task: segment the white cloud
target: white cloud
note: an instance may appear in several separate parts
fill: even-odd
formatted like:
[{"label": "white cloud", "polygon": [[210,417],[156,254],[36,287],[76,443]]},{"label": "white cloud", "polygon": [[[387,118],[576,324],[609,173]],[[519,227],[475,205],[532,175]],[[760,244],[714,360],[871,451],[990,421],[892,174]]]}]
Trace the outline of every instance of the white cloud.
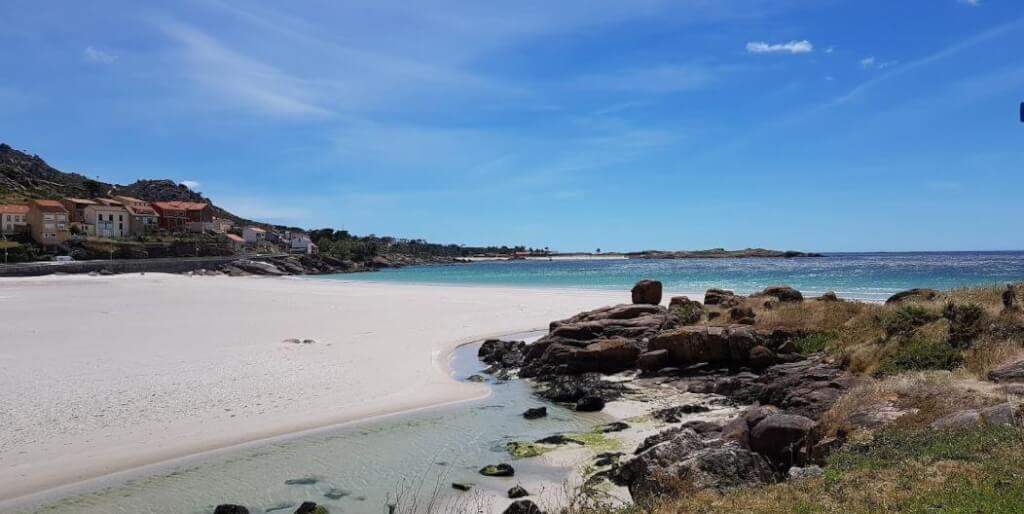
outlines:
[{"label": "white cloud", "polygon": [[200,183],[196,181],[189,180],[185,180],[180,182],[181,184],[186,186],[187,187],[192,190],[195,190],[200,187]]},{"label": "white cloud", "polygon": [[118,58],[118,56],[112,54],[98,49],[92,46],[87,46],[83,51],[83,57],[88,62],[100,64],[113,64]]},{"label": "white cloud", "polygon": [[958,3],[965,5],[968,5],[974,7],[980,7],[981,3],[981,0],[958,0]]},{"label": "white cloud", "polygon": [[829,54],[833,53],[835,49],[834,45],[830,45],[825,49],[825,53],[828,54]]},{"label": "white cloud", "polygon": [[770,44],[766,42],[748,42],[746,45],[747,52],[756,54],[769,53],[785,53],[796,54],[809,53],[813,51],[813,45],[807,40],[802,40],[798,41],[794,40],[787,43],[776,43]]},{"label": "white cloud", "polygon": [[860,66],[864,69],[877,69],[882,70],[896,65],[899,62],[895,60],[882,61],[878,61],[876,57],[870,56],[865,58],[860,61]]},{"label": "white cloud", "polygon": [[876,57],[871,56],[861,59],[860,66],[865,69],[868,69],[874,66],[876,62]]}]

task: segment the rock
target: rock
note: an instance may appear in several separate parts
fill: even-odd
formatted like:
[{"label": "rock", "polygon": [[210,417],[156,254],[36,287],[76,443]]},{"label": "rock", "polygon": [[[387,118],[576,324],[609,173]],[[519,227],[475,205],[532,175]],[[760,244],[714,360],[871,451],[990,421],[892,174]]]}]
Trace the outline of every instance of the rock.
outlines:
[{"label": "rock", "polygon": [[322,506],[318,506],[315,502],[310,501],[306,501],[301,504],[294,514],[327,514],[328,512],[326,508]]},{"label": "rock", "polygon": [[286,274],[272,264],[264,262],[248,260],[238,260],[231,263],[233,267],[252,274],[278,276],[284,275]]},{"label": "rock", "polygon": [[616,421],[609,423],[605,424],[596,426],[592,429],[594,432],[603,433],[607,433],[618,432],[626,430],[630,428],[630,425],[624,422],[620,421]]},{"label": "rock", "polygon": [[817,478],[824,475],[824,469],[816,465],[811,465],[806,467],[791,467],[788,472],[789,479],[794,480]]},{"label": "rock", "polygon": [[213,514],[249,514],[249,510],[243,506],[231,504],[221,504],[216,507]]},{"label": "rock", "polygon": [[678,296],[670,298],[669,310],[679,321],[682,325],[689,325],[698,323],[703,316],[703,305],[699,302],[692,300],[685,296]]},{"label": "rock", "polygon": [[719,305],[727,307],[732,306],[739,303],[739,299],[733,291],[716,288],[711,288],[706,291],[704,297],[704,305]]},{"label": "rock", "polygon": [[836,364],[826,362],[818,357],[804,359],[798,361],[773,365],[751,379],[736,375],[732,377],[728,388],[719,387],[730,380],[729,378],[717,380],[712,392],[725,395],[737,402],[748,404],[759,403],[765,405],[774,405],[792,414],[797,414],[813,419],[817,419],[834,404],[837,399],[848,390],[863,380],[838,368]]},{"label": "rock", "polygon": [[513,467],[506,463],[502,463],[495,465],[488,465],[478,471],[482,475],[492,477],[510,477],[514,476],[515,472]]},{"label": "rock", "polygon": [[768,287],[753,296],[764,297],[773,297],[784,303],[788,303],[803,302],[803,295],[797,290],[789,286],[781,285]]},{"label": "rock", "polygon": [[558,353],[549,348],[550,356],[545,357],[550,364],[566,364],[570,372],[576,373],[585,372],[595,372],[612,373],[634,368],[640,351],[635,342],[625,339],[608,339],[592,343],[583,348],[567,347],[562,347],[565,351]]},{"label": "rock", "polygon": [[933,289],[923,288],[916,288],[896,293],[886,300],[886,304],[897,304],[910,301],[933,301],[939,298],[941,294],[940,292]]},{"label": "rock", "polygon": [[471,490],[472,486],[472,484],[456,482],[453,482],[451,485],[453,489],[459,490],[462,491],[467,491]]},{"label": "rock", "polygon": [[508,490],[507,494],[508,498],[512,499],[516,499],[526,497],[530,495],[528,491],[520,485],[516,485]]},{"label": "rock", "polygon": [[982,417],[978,411],[972,409],[957,412],[943,417],[936,420],[929,425],[933,430],[961,430],[971,428],[982,424]]},{"label": "rock", "polygon": [[616,464],[624,454],[620,452],[603,452],[598,454],[597,453],[594,463],[595,466],[600,467],[608,466]]},{"label": "rock", "polygon": [[682,424],[680,428],[690,429],[701,435],[716,432],[721,432],[722,428],[720,424],[704,420],[692,420]]},{"label": "rock", "polygon": [[492,339],[484,341],[478,351],[478,357],[485,363],[493,365],[496,364],[503,368],[515,368],[520,367],[524,364],[525,358],[524,353],[526,346],[524,342],[520,341],[506,341]]},{"label": "rock", "polygon": [[688,364],[704,362],[717,363],[747,363],[750,354],[750,350],[762,343],[766,343],[766,338],[749,327],[741,325],[736,325],[725,328],[712,326],[687,326],[661,332],[651,339],[648,345],[648,351],[667,350],[672,364]]},{"label": "rock", "polygon": [[573,403],[586,396],[598,396],[606,400],[618,398],[624,389],[622,384],[615,382],[610,382],[602,379],[600,374],[594,373],[585,373],[577,375],[563,375],[555,376],[544,382],[538,394],[542,397],[557,402]]},{"label": "rock", "polygon": [[787,467],[794,464],[798,465],[806,461],[808,436],[816,423],[812,420],[804,416],[785,414],[774,414],[766,417],[753,426],[749,435],[749,443],[752,450],[764,456],[770,461],[783,467]]},{"label": "rock", "polygon": [[299,339],[295,338],[290,338],[282,341],[282,343],[291,344],[300,344],[303,342]]},{"label": "rock", "polygon": [[605,402],[602,398],[595,396],[584,396],[576,402],[575,410],[579,412],[595,412],[603,410],[605,406]]},{"label": "rock", "polygon": [[642,353],[638,356],[636,365],[638,369],[645,371],[656,371],[662,369],[670,364],[670,357],[667,350],[662,349]]},{"label": "rock", "polygon": [[543,514],[539,507],[533,502],[527,499],[522,499],[514,502],[505,509],[502,514]]},{"label": "rock", "polygon": [[729,309],[729,319],[737,323],[749,325],[754,324],[756,315],[752,308],[748,307],[737,306]]},{"label": "rock", "polygon": [[988,379],[994,382],[1024,382],[1024,358],[1001,366],[989,372]]},{"label": "rock", "polygon": [[841,301],[835,292],[831,291],[828,291],[816,299],[823,302],[837,302]]},{"label": "rock", "polygon": [[526,410],[523,414],[523,418],[530,420],[539,419],[547,416],[547,411],[546,407],[539,407],[535,408],[530,408]]},{"label": "rock", "polygon": [[766,461],[760,455],[739,447],[704,441],[692,430],[682,430],[672,439],[653,446],[615,469],[612,476],[618,482],[627,485],[634,499],[664,495],[692,494],[697,491],[708,489],[722,491],[737,487],[767,483],[772,480],[772,473]]},{"label": "rock", "polygon": [[563,434],[557,434],[545,437],[534,442],[541,444],[559,445],[571,444],[584,445],[583,442],[570,438]]},{"label": "rock", "polygon": [[767,417],[778,413],[778,408],[768,405],[749,407],[738,416],[725,424],[722,428],[721,432],[723,440],[733,442],[744,448],[750,448],[749,435],[751,428]]},{"label": "rock", "polygon": [[651,413],[651,417],[669,423],[676,423],[681,420],[681,416],[698,413],[702,413],[710,411],[709,407],[699,404],[688,404],[677,406],[655,410]]},{"label": "rock", "polygon": [[631,291],[633,304],[645,304],[656,305],[660,304],[662,297],[662,284],[660,281],[648,280],[641,280],[635,284]]},{"label": "rock", "polygon": [[481,383],[486,381],[486,379],[482,376],[478,374],[473,374],[466,378],[466,381],[470,382]]},{"label": "rock", "polygon": [[758,345],[751,349],[749,355],[749,364],[753,367],[759,369],[767,368],[775,363],[776,359],[776,354],[764,346]]}]

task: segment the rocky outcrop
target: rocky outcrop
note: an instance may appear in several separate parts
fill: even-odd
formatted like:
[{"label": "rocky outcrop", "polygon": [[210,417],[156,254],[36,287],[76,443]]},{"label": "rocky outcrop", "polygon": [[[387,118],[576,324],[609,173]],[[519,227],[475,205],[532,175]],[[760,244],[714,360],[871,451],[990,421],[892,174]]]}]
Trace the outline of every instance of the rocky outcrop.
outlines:
[{"label": "rocky outcrop", "polygon": [[498,464],[485,466],[478,471],[482,475],[490,477],[510,477],[514,476],[515,472],[513,467],[506,463],[502,463]]},{"label": "rocky outcrop", "polygon": [[576,401],[575,410],[579,412],[597,412],[603,410],[605,406],[605,402],[601,397],[592,395],[588,396],[585,396]]},{"label": "rocky outcrop", "polygon": [[530,408],[523,412],[523,417],[528,420],[533,420],[543,418],[547,416],[547,411],[546,407],[539,407],[535,408]]},{"label": "rocky outcrop", "polygon": [[632,304],[643,304],[656,305],[660,304],[662,297],[662,284],[660,281],[648,280],[641,280],[635,284],[631,291],[632,299]]},{"label": "rocky outcrop", "polygon": [[711,391],[726,395],[739,402],[748,404],[757,403],[776,406],[788,413],[801,415],[813,419],[817,419],[834,404],[839,397],[862,380],[819,358],[813,358],[796,362],[777,364],[766,369],[761,375],[753,377],[735,376],[715,379],[711,385]]},{"label": "rocky outcrop", "polygon": [[620,383],[603,380],[600,373],[585,373],[577,375],[559,375],[547,377],[540,385],[538,395],[549,400],[566,403],[574,403],[586,396],[596,396],[608,401],[617,399],[622,395],[624,388]]},{"label": "rocky outcrop", "polygon": [[930,424],[931,428],[937,430],[960,430],[972,428],[983,425],[1008,425],[1019,426],[1024,419],[1024,407],[1011,403],[1004,403],[981,409],[969,409],[953,413],[938,419]]},{"label": "rocky outcrop", "polygon": [[733,291],[716,288],[711,288],[706,290],[704,296],[704,305],[715,306],[730,307],[739,304],[743,300],[741,296],[736,295]]},{"label": "rocky outcrop", "polygon": [[612,477],[616,482],[627,486],[634,498],[652,497],[666,495],[688,494],[698,490],[713,489],[721,491],[737,487],[766,483],[772,480],[772,472],[767,462],[758,454],[733,444],[727,444],[719,439],[705,439],[691,429],[681,429],[652,442],[650,438],[642,446],[643,450],[631,459],[619,465],[613,470]]},{"label": "rocky outcrop", "polygon": [[1024,382],[1024,359],[1020,359],[1003,365],[989,372],[988,379],[994,382]]},{"label": "rocky outcrop", "polygon": [[[745,325],[734,325],[728,327],[706,326],[685,326],[661,332],[652,338],[647,346],[647,351],[666,350],[673,365],[684,365],[703,362],[718,363],[749,364],[752,350],[760,345],[766,349],[777,348],[791,337],[791,333],[759,331]],[[756,356],[763,363],[762,354]]]},{"label": "rocky outcrop", "polygon": [[515,368],[521,367],[525,361],[524,351],[526,346],[523,341],[507,341],[494,339],[490,339],[483,342],[478,352],[478,356],[484,363],[504,369]]}]

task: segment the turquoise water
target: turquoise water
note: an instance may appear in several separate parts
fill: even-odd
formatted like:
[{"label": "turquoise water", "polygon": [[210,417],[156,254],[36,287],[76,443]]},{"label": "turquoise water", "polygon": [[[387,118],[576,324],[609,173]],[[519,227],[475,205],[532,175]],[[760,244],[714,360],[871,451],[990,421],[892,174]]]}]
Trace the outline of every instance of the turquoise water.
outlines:
[{"label": "turquoise water", "polygon": [[723,287],[747,294],[773,284],[788,284],[812,295],[834,290],[844,298],[883,300],[897,291],[915,287],[943,289],[1024,281],[1024,252],[950,252],[946,253],[860,253],[832,254],[819,258],[794,258],[647,260],[522,261],[494,261],[442,266],[422,266],[385,270],[376,273],[331,275],[325,278],[345,280],[474,285],[492,285],[566,288],[629,289],[638,279],[660,279],[669,292],[699,293],[710,287]]}]

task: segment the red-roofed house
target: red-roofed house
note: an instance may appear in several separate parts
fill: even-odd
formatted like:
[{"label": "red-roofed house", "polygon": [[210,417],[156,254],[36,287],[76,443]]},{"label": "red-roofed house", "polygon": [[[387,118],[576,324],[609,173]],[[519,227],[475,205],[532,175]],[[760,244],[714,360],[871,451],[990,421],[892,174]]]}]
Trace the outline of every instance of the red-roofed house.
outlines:
[{"label": "red-roofed house", "polygon": [[227,238],[231,248],[236,252],[240,252],[244,250],[245,245],[245,241],[242,237],[235,234],[227,233],[226,232],[225,237]]},{"label": "red-roofed house", "polygon": [[60,200],[62,204],[68,211],[71,223],[87,223],[85,220],[85,208],[91,205],[97,205],[97,202],[92,200],[68,197]]},{"label": "red-roofed house", "polygon": [[186,231],[201,232],[208,230],[213,230],[213,217],[212,210],[207,202],[166,201],[168,202],[154,202],[153,206],[160,215],[160,227],[173,233]]},{"label": "red-roofed house", "polygon": [[25,231],[27,227],[27,216],[30,209],[28,205],[16,204],[0,204],[0,232],[5,235],[11,235],[21,233]]},{"label": "red-roofed house", "polygon": [[54,200],[32,200],[29,204],[28,223],[32,237],[36,242],[44,246],[61,244],[70,237],[70,224],[68,211],[61,202]]}]

